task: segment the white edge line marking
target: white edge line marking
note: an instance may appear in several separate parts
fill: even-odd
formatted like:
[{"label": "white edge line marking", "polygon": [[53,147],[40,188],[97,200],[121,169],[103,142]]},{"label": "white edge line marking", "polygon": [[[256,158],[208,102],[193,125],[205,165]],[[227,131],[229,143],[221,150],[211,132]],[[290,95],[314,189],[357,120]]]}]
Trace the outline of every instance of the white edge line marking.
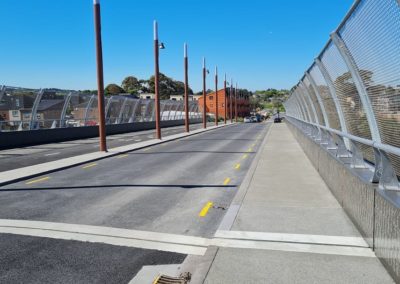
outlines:
[{"label": "white edge line marking", "polygon": [[3,227],[18,228],[23,228],[38,229],[52,231],[60,231],[72,233],[99,235],[114,237],[136,239],[159,242],[200,246],[207,246],[209,242],[205,238],[162,233],[116,228],[74,224],[59,223],[36,221],[14,220],[0,219],[0,231]]},{"label": "white edge line marking", "polygon": [[316,244],[291,243],[230,239],[225,239],[219,238],[209,239],[198,237],[151,232],[105,227],[82,225],[34,221],[16,220],[0,219],[0,233],[4,233],[58,239],[72,240],[97,243],[103,243],[113,245],[139,248],[173,252],[194,255],[204,255],[209,246],[265,250],[269,250],[323,254],[368,257],[375,257],[374,252],[370,248]]},{"label": "white edge line marking", "polygon": [[58,155],[61,153],[59,152],[55,153],[44,154],[46,155],[44,156],[53,156]]},{"label": "white edge line marking", "polygon": [[245,240],[264,241],[287,242],[299,243],[318,244],[332,245],[351,246],[364,247],[368,248],[369,246],[362,237],[331,236],[319,235],[292,234],[278,233],[253,232],[239,231],[227,231],[221,230],[216,232],[215,236],[216,238],[231,239],[240,239]]},{"label": "white edge line marking", "polygon": [[49,231],[41,229],[13,228],[7,227],[9,228],[1,228],[0,232],[3,233],[48,238],[78,241],[96,243],[101,243],[119,246],[139,248],[186,254],[203,256],[208,248],[205,247],[201,247],[158,242],[125,238],[117,237],[93,235],[89,234],[54,231]]},{"label": "white edge line marking", "polygon": [[371,249],[367,248],[353,247],[336,246],[328,245],[314,245],[310,244],[288,243],[270,242],[250,241],[239,240],[221,239],[216,238],[212,240],[211,244],[215,246],[221,247],[234,248],[253,249],[264,250],[271,250],[291,252],[313,253],[317,254],[340,255],[350,256],[369,257],[376,257],[374,253]]}]

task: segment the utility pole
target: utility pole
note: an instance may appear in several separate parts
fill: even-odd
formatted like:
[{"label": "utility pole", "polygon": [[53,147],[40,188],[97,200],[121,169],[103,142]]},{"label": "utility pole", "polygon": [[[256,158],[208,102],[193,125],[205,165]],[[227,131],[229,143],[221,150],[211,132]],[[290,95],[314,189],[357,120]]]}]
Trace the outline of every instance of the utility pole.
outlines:
[{"label": "utility pole", "polygon": [[104,96],[104,85],[103,62],[102,46],[101,27],[101,17],[100,0],[94,0],[94,17],[95,27],[96,49],[97,76],[98,98],[99,127],[100,151],[107,152],[106,137],[105,119]]},{"label": "utility pole", "polygon": [[233,94],[233,81],[231,78],[230,91],[230,115],[231,123],[233,123],[233,102],[232,98]]},{"label": "utility pole", "polygon": [[189,126],[190,123],[189,118],[189,100],[188,73],[188,58],[187,45],[185,42],[184,47],[184,70],[185,92],[185,128],[186,132],[189,132],[190,131]]},{"label": "utility pole", "polygon": [[218,70],[216,65],[215,70],[215,89],[216,94],[215,105],[216,103],[215,110],[215,126],[218,126]]},{"label": "utility pole", "polygon": [[225,72],[224,83],[224,123],[226,126],[227,122],[227,101],[226,96],[227,98],[226,85],[226,74]]},{"label": "utility pole", "polygon": [[155,97],[156,127],[156,137],[157,139],[161,139],[160,115],[160,104],[159,83],[159,51],[158,30],[158,25],[157,21],[154,21],[154,46],[155,68]]},{"label": "utility pole", "polygon": [[203,58],[203,127],[206,128],[207,128],[207,124],[206,109],[206,60],[204,56]]},{"label": "utility pole", "polygon": [[237,89],[238,87],[236,82],[235,95],[235,120],[236,124],[238,121],[238,117],[237,114],[238,116],[237,110],[238,112],[237,105]]}]

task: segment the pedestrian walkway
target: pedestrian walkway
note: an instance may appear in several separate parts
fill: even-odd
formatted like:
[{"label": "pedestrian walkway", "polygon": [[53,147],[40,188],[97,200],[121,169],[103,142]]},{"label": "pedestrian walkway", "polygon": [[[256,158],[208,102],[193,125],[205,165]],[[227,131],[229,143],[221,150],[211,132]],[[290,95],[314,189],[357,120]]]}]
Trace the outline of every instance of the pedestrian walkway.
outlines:
[{"label": "pedestrian walkway", "polygon": [[393,283],[392,279],[366,243],[318,174],[285,124],[273,124],[254,165],[254,171],[250,170],[226,216],[215,236],[218,240],[227,242],[240,240],[242,246],[219,246],[216,255],[204,283]]}]

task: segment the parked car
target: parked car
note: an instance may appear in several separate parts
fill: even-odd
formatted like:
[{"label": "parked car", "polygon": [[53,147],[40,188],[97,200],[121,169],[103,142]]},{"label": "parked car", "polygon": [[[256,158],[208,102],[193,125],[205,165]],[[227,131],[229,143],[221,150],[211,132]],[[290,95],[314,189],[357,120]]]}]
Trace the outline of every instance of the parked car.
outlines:
[{"label": "parked car", "polygon": [[274,123],[281,123],[282,121],[283,120],[279,117],[275,117],[274,119]]},{"label": "parked car", "polygon": [[251,123],[252,122],[250,117],[245,117],[244,119],[244,123]]},{"label": "parked car", "polygon": [[251,122],[256,123],[257,121],[257,117],[256,116],[252,116],[251,118]]}]

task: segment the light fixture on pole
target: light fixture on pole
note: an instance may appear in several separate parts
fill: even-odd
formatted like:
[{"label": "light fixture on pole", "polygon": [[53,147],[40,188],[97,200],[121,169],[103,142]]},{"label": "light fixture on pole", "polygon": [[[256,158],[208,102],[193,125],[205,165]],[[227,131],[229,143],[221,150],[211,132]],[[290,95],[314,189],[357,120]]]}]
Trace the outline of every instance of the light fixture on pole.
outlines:
[{"label": "light fixture on pole", "polygon": [[227,98],[226,100],[227,96],[226,88],[227,86],[226,77],[226,73],[225,72],[224,81],[224,124],[227,124]]},{"label": "light fixture on pole", "polygon": [[160,102],[159,83],[159,49],[165,49],[165,47],[163,43],[159,44],[158,37],[158,25],[157,21],[154,21],[154,46],[155,68],[155,108],[156,130],[156,138],[158,139],[162,139],[161,135],[160,114]]},{"label": "light fixture on pole", "polygon": [[95,29],[96,51],[97,80],[98,94],[98,102],[99,124],[100,151],[107,152],[106,137],[105,118],[104,95],[104,85],[103,62],[102,46],[101,27],[101,17],[100,0],[94,0],[94,15]]},{"label": "light fixture on pole", "polygon": [[206,68],[206,60],[204,56],[203,58],[203,128],[207,128],[207,124],[206,107],[206,73],[209,73],[208,69],[207,71]]},{"label": "light fixture on pole", "polygon": [[232,98],[233,94],[233,79],[231,79],[230,88],[230,118],[232,124],[233,122],[233,102]]},{"label": "light fixture on pole", "polygon": [[215,125],[218,126],[218,95],[218,70],[216,65],[215,70]]},{"label": "light fixture on pole", "polygon": [[238,87],[236,82],[235,95],[235,121],[237,124],[238,120],[238,115],[237,111],[238,113],[237,102],[237,89]]},{"label": "light fixture on pole", "polygon": [[185,94],[185,128],[186,132],[187,132],[191,131],[189,129],[189,96],[188,77],[188,58],[187,45],[185,42],[184,47],[184,70]]}]

